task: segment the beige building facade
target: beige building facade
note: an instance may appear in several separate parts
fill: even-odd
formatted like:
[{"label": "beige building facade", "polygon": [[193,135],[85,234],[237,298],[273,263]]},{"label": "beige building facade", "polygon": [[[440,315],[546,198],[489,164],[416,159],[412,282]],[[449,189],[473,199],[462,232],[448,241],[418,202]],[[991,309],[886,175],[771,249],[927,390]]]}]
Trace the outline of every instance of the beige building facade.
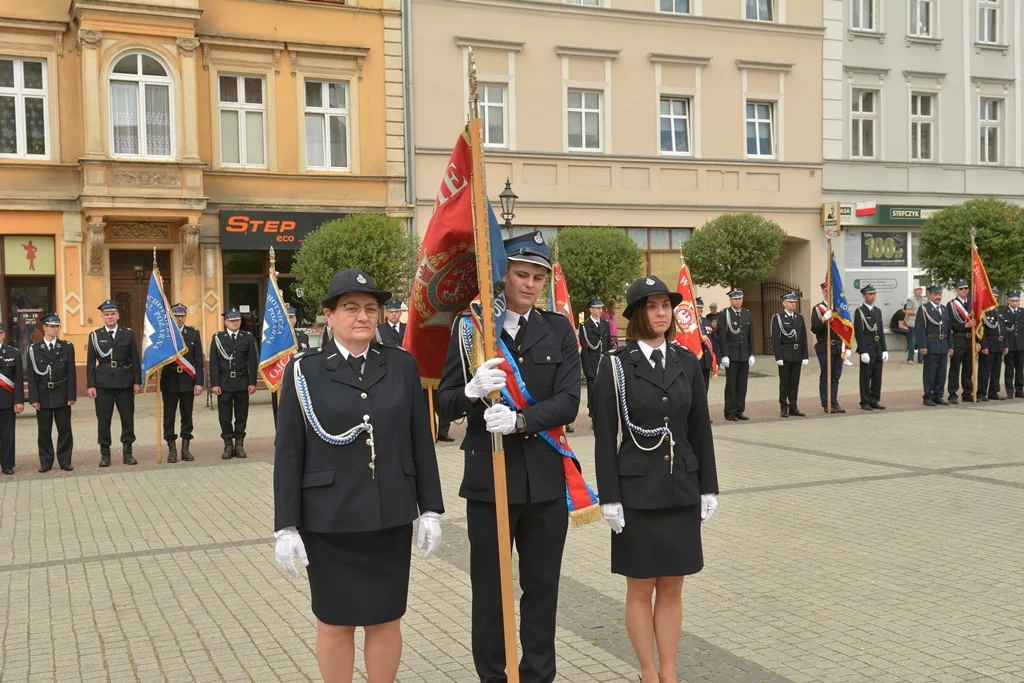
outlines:
[{"label": "beige building facade", "polygon": [[[514,233],[540,228],[549,238],[565,226],[614,226],[625,230],[646,251],[649,271],[673,284],[678,274],[680,248],[694,229],[723,212],[754,211],[778,221],[790,236],[776,276],[803,291],[805,313],[822,275],[821,183],[822,1],[768,0],[585,0],[571,3],[495,0],[414,0],[412,10],[413,100],[416,224],[421,234],[425,231],[445,163],[468,112],[467,53],[472,47],[477,63],[487,156],[488,192],[495,205],[507,177],[518,197]],[[760,318],[761,286],[747,290],[747,306]],[[703,292],[706,302],[728,303],[721,289]]]}]

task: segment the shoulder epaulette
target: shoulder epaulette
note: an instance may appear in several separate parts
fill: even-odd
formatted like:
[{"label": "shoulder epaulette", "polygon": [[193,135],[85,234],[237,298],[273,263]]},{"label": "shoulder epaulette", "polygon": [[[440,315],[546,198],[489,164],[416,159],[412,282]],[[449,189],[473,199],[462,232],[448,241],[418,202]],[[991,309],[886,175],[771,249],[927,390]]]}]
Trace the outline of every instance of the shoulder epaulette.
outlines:
[{"label": "shoulder epaulette", "polygon": [[411,353],[406,349],[398,345],[396,345],[390,342],[386,342],[384,343],[379,343],[373,346],[371,346],[371,350],[376,351],[378,348],[385,349],[401,351],[407,354]]},{"label": "shoulder epaulette", "polygon": [[614,355],[618,354],[622,352],[626,349],[626,346],[621,346],[608,350],[605,355]]},{"label": "shoulder epaulette", "polygon": [[310,347],[311,348],[304,349],[294,354],[293,358],[297,359],[302,358],[316,354],[321,353],[323,349]]}]

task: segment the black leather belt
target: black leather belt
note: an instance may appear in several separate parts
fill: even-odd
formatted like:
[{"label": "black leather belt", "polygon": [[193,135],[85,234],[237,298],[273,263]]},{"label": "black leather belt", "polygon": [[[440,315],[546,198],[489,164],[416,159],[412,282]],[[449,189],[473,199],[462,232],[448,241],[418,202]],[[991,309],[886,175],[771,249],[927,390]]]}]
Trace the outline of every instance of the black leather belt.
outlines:
[{"label": "black leather belt", "polygon": [[240,371],[231,370],[229,373],[229,377],[232,378],[244,377],[247,376],[247,370],[238,370]]},{"label": "black leather belt", "polygon": [[929,334],[928,336],[927,334],[927,339],[935,339],[942,340],[946,339],[947,335],[943,334]]},{"label": "black leather belt", "polygon": [[61,386],[68,382],[68,378],[64,378],[64,379],[53,382],[47,382],[46,384],[47,388],[51,390]]},{"label": "black leather belt", "polygon": [[178,373],[182,373],[183,372],[183,368],[179,365],[177,365],[176,368]]},{"label": "black leather belt", "polygon": [[126,369],[132,369],[132,363],[123,361],[119,362],[111,359],[110,363],[110,367],[115,369],[120,367]]},{"label": "black leather belt", "polygon": [[793,349],[795,350],[799,350],[800,348],[800,344],[798,343],[794,343],[793,345]]}]

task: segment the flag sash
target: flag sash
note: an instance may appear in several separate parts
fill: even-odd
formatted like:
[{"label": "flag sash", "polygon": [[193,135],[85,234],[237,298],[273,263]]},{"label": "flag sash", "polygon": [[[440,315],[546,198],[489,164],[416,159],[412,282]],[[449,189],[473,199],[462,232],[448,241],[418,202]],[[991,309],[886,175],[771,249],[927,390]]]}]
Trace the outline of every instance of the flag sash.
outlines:
[{"label": "flag sash", "polygon": [[179,357],[175,359],[176,364],[181,367],[184,372],[194,379],[196,375],[196,371],[194,366],[187,360],[183,357]]},{"label": "flag sash", "polygon": [[13,394],[15,390],[15,385],[13,380],[2,373],[0,373],[0,387],[8,392]]}]

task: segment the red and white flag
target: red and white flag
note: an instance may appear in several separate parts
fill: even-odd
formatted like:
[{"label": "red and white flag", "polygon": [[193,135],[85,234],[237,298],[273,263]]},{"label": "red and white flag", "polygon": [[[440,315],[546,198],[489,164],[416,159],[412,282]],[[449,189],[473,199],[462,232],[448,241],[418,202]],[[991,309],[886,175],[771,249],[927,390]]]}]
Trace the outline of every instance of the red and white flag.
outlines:
[{"label": "red and white flag", "polygon": [[855,215],[859,217],[863,216],[876,215],[876,202],[862,202],[855,205]]},{"label": "red and white flag", "polygon": [[684,262],[680,270],[677,288],[677,292],[682,295],[682,300],[675,310],[677,329],[676,343],[690,350],[698,358],[702,358],[703,350],[700,328],[698,322],[693,290],[688,267]]}]

